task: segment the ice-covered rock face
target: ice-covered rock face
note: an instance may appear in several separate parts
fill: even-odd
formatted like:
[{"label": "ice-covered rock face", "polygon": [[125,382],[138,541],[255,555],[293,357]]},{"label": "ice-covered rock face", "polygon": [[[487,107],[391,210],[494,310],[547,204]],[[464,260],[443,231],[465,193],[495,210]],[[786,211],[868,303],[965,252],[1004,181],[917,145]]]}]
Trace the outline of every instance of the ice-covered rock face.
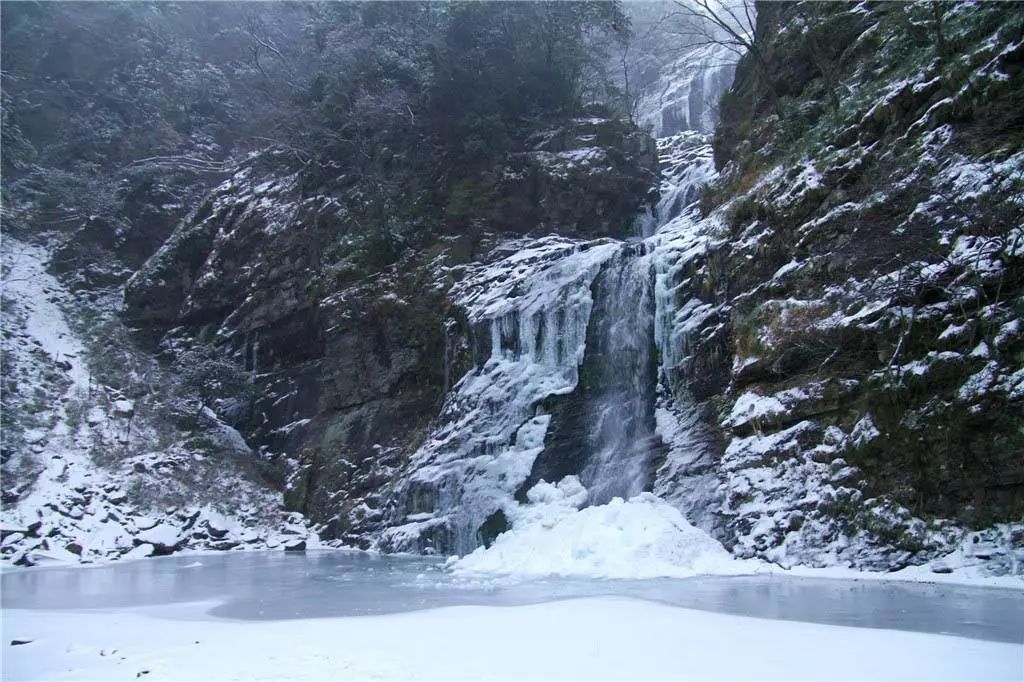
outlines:
[{"label": "ice-covered rock face", "polygon": [[658,79],[648,87],[648,93],[640,100],[638,117],[641,123],[652,126],[655,137],[661,138],[687,131],[709,134],[713,132],[718,118],[718,102],[722,94],[732,83],[737,55],[727,47],[717,45],[698,46],[686,52],[661,70]]},{"label": "ice-covered rock face", "polygon": [[[654,475],[653,492],[682,511],[686,518],[697,527],[710,531],[720,530],[718,512],[721,502],[717,464],[722,445],[713,425],[714,417],[704,400],[706,396],[688,369],[694,360],[691,350],[701,335],[720,333],[723,324],[714,322],[720,311],[699,298],[701,278],[695,276],[705,264],[709,247],[721,240],[717,219],[701,220],[695,207],[703,187],[717,178],[708,136],[692,133],[681,133],[659,139],[658,143],[663,172],[661,200],[656,208],[655,233],[646,240],[653,272],[653,336],[659,359],[658,371],[659,391],[655,412],[656,430],[665,445],[665,456]],[[694,398],[695,389],[700,395],[701,401]]]},{"label": "ice-covered rock face", "polygon": [[516,490],[525,481],[543,447],[549,416],[538,412],[537,405],[548,396],[571,392],[577,383],[593,301],[591,286],[603,264],[620,250],[617,242],[581,242],[555,237],[509,243],[510,256],[475,268],[452,292],[456,302],[464,308],[474,336],[476,366],[456,384],[446,399],[437,427],[412,458],[390,497],[391,527],[381,536],[380,547],[390,550],[428,550],[465,553],[487,540],[486,521],[511,503]]}]

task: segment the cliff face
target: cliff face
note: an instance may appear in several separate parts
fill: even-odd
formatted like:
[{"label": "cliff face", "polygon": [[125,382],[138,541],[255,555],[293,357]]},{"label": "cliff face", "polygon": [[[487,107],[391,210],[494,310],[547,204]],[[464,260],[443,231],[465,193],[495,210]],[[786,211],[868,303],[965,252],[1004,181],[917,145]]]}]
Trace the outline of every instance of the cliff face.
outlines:
[{"label": "cliff face", "polygon": [[[702,139],[691,134],[663,140],[664,196],[653,220],[667,225],[641,249],[654,278],[651,307],[661,392],[643,394],[648,484],[743,556],[759,556],[786,564],[848,562],[873,569],[932,560],[959,545],[965,528],[990,528],[977,536],[980,552],[1004,557],[1014,521],[1022,512],[1020,410],[1020,162],[1014,109],[990,103],[1014,99],[1020,59],[1017,18],[993,7],[918,17],[914,7],[768,5],[758,14],[759,59],[745,58],[724,101],[712,151],[721,174],[702,199],[703,218],[689,210],[701,182],[713,178]],[[361,182],[344,176],[310,190],[302,172],[281,173],[282,159],[255,157],[206,199],[126,286],[125,317],[169,348],[192,338],[214,339],[234,350],[258,376],[260,399],[240,427],[282,478],[289,506],[323,525],[326,536],[391,549],[466,551],[508,527],[506,512],[532,481],[581,472],[590,458],[587,386],[600,387],[598,282],[620,257],[610,245],[578,238],[628,235],[650,192],[655,162],[649,140],[618,123],[582,118],[566,128],[537,133],[502,169],[456,191],[446,213],[457,231],[403,246],[368,239],[353,226]],[[502,241],[518,233],[561,233],[571,241]],[[540,338],[560,339],[560,352],[545,350]],[[945,53],[930,38],[941,22]]]},{"label": "cliff face", "polygon": [[[708,247],[676,264],[681,300],[704,310],[704,322],[686,335],[681,360],[668,372],[715,408],[727,442],[718,464],[728,540],[740,556],[761,556],[787,563],[845,561],[878,569],[919,562],[948,550],[958,539],[957,526],[977,528],[1020,519],[1024,509],[1022,282],[1024,275],[1024,185],[1021,122],[1024,15],[1007,5],[760,4],[756,39],[760,58],[748,54],[739,64],[734,85],[724,98],[713,151],[722,177],[702,201],[707,217],[688,229],[706,238]],[[989,557],[1022,540],[1007,526],[998,526],[974,539]]]},{"label": "cliff face", "polygon": [[467,371],[472,332],[461,309],[447,294],[469,261],[488,261],[497,233],[553,232],[574,235],[630,235],[642,206],[656,197],[657,158],[652,140],[637,129],[611,120],[588,118],[534,135],[531,150],[511,155],[492,186],[462,187],[449,213],[464,227],[456,234],[438,234],[396,253],[389,244],[367,238],[356,229],[361,181],[344,176],[313,190],[303,187],[303,172],[282,176],[273,158],[254,157],[210,195],[126,284],[123,317],[152,341],[171,348],[187,339],[203,338],[230,347],[257,376],[259,400],[240,427],[263,456],[277,465],[289,506],[325,526],[325,535],[367,544],[367,530],[381,523],[381,491],[423,440],[447,390]]}]

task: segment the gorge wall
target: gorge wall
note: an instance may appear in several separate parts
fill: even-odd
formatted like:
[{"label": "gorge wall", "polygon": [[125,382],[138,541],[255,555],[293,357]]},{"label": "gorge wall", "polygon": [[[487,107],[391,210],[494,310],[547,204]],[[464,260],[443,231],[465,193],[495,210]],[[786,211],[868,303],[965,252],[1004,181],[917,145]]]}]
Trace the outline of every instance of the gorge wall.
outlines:
[{"label": "gorge wall", "polygon": [[[788,565],[841,565],[882,571],[925,562],[943,572],[943,556],[984,565],[995,574],[1018,570],[1024,546],[1024,375],[1021,90],[1024,18],[1011,7],[853,3],[758,4],[754,52],[729,65],[719,44],[669,61],[637,109],[654,136],[601,105],[530,120],[494,158],[437,156],[456,169],[434,162],[413,132],[430,109],[392,107],[371,155],[315,164],[283,146],[249,154],[197,202],[145,262],[118,262],[105,286],[124,297],[118,314],[134,345],[171,368],[191,348],[213,346],[239,363],[255,388],[250,401],[211,401],[211,418],[241,434],[262,478],[327,541],[391,551],[463,554],[492,541],[530,513],[538,483],[559,484],[586,505],[648,491],[671,503],[737,555]],[[92,220],[57,252],[74,255],[100,223]],[[64,258],[63,278],[81,282],[84,265]],[[378,233],[363,229],[368,216],[389,226]],[[483,116],[473,134],[497,124]]]},{"label": "gorge wall", "polygon": [[677,262],[672,280],[684,285],[688,315],[674,322],[684,350],[668,372],[713,406],[727,442],[716,465],[725,498],[721,511],[734,554],[821,565],[838,561],[884,570],[944,554],[961,541],[963,528],[991,527],[969,539],[968,555],[993,559],[1009,571],[1021,549],[1022,474],[1020,336],[1022,177],[1018,99],[1021,74],[1021,14],[1005,6],[940,5],[932,15],[922,5],[760,5],[756,39],[760,54],[745,56],[723,101],[713,149],[721,178],[703,200],[705,247]]}]

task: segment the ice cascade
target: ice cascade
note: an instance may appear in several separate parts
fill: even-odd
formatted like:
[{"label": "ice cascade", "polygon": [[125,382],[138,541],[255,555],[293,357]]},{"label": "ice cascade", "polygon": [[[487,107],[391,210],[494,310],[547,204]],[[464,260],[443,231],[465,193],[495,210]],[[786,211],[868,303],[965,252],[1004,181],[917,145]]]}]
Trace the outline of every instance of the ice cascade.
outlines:
[{"label": "ice cascade", "polygon": [[685,132],[659,142],[665,171],[661,202],[651,216],[652,237],[624,242],[609,240],[582,241],[559,237],[511,240],[491,262],[472,267],[451,291],[456,304],[465,314],[474,366],[450,390],[436,425],[393,484],[385,511],[385,526],[377,545],[382,550],[464,554],[489,543],[515,523],[530,491],[541,480],[552,483],[574,475],[586,490],[586,505],[599,505],[653,491],[691,515],[707,504],[708,472],[694,413],[664,389],[680,358],[680,326],[693,311],[679,301],[679,269],[692,248],[700,252],[700,240],[687,227],[695,223],[692,207],[700,185],[713,177],[710,150],[705,136]]}]

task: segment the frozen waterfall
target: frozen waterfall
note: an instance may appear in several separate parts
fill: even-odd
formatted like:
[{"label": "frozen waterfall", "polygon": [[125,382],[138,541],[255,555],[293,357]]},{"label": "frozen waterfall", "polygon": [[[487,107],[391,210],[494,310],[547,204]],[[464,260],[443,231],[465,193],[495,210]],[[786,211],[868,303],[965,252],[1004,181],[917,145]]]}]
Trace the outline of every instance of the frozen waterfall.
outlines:
[{"label": "frozen waterfall", "polygon": [[[658,141],[665,169],[661,201],[649,218],[653,235],[643,241],[581,241],[561,237],[509,240],[491,262],[472,267],[451,291],[457,307],[464,312],[474,366],[450,390],[435,426],[392,486],[388,499],[386,525],[377,544],[379,549],[464,554],[489,542],[516,522],[530,502],[526,493],[541,481],[554,483],[574,475],[586,490],[585,505],[598,505],[652,490],[691,516],[700,517],[698,506],[710,506],[708,470],[694,413],[665,389],[679,359],[680,325],[688,303],[680,297],[678,262],[692,243],[687,231],[700,185],[713,177],[710,149],[704,136],[688,132]],[[683,500],[673,492],[686,491]]]},{"label": "frozen waterfall", "polygon": [[607,263],[594,283],[595,298],[585,367],[589,370],[583,379],[585,398],[585,431],[581,434],[588,457],[579,477],[581,482],[589,491],[589,504],[603,504],[616,497],[627,499],[649,488],[651,460],[659,448],[660,440],[654,432],[654,404],[657,368],[653,348],[653,310],[651,264],[642,243],[624,245],[615,258]]}]

